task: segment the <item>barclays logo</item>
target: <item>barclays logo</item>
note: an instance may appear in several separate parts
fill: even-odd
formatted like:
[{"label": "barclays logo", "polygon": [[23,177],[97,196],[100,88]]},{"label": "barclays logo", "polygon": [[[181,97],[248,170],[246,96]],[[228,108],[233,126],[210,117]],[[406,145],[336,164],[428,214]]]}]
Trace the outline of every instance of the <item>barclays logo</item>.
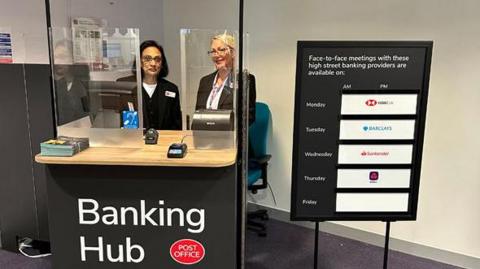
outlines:
[{"label": "barclays logo", "polygon": [[365,131],[392,131],[392,126],[366,126],[368,125],[364,126],[361,128]]}]

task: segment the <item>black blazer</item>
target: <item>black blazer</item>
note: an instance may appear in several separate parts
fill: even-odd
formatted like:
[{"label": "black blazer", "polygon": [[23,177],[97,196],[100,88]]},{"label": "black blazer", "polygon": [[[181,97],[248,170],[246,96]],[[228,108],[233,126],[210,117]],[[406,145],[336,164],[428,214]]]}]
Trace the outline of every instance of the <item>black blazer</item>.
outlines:
[{"label": "black blazer", "polygon": [[[149,112],[146,109],[145,100],[143,100],[144,123],[144,127],[148,129],[148,128],[152,127],[161,130],[182,130],[182,117],[180,105],[180,99],[178,87],[174,84],[164,79],[159,79],[156,89],[158,100],[158,110],[159,119],[158,117],[159,126],[149,126],[148,122],[144,121],[148,118],[145,115]],[[176,96],[172,97],[172,92]],[[145,91],[143,88],[142,86],[142,90]]]},{"label": "black blazer", "polygon": [[63,78],[59,80],[55,80],[55,86],[57,117],[57,123],[59,126],[79,119],[89,115],[89,99],[88,95],[87,90],[79,79],[74,78],[70,90],[67,89],[68,82]]},{"label": "black blazer", "polygon": [[[178,87],[174,84],[162,78],[157,81],[157,86],[155,90],[158,97],[158,104],[159,126],[149,126],[146,115],[147,115],[145,99],[143,102],[144,128],[155,128],[159,130],[182,130],[182,115],[180,105],[180,99]],[[118,79],[118,81],[136,81],[136,76],[130,76],[128,77]],[[168,90],[170,96],[170,92],[175,94],[175,97],[170,97],[166,95]],[[144,92],[144,90],[142,85],[142,97]]]},{"label": "black blazer", "polygon": [[[200,79],[199,88],[197,93],[196,110],[202,109],[206,109],[206,104],[212,88],[217,71],[214,72]],[[218,103],[218,109],[233,109],[233,88],[230,84],[230,81],[227,81],[224,87]],[[249,125],[255,121],[255,113],[256,91],[256,87],[255,76],[249,73]]]}]

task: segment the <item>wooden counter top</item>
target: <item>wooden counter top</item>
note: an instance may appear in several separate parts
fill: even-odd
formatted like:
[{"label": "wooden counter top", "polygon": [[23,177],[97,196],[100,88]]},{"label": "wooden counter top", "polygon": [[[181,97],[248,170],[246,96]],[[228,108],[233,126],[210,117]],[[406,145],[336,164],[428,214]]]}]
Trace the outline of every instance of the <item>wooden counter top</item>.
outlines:
[{"label": "wooden counter top", "polygon": [[39,154],[35,156],[35,161],[39,163],[48,164],[90,165],[109,165],[154,166],[198,167],[225,167],[234,164],[236,160],[236,149],[214,150],[197,150],[193,148],[193,140],[191,136],[187,136],[184,140],[188,147],[187,154],[183,159],[167,158],[167,152],[168,148],[172,143],[179,142],[185,134],[190,134],[190,131],[160,131],[159,140],[157,145],[144,145],[143,148],[123,148],[91,147],[71,157],[62,157],[42,156]]}]

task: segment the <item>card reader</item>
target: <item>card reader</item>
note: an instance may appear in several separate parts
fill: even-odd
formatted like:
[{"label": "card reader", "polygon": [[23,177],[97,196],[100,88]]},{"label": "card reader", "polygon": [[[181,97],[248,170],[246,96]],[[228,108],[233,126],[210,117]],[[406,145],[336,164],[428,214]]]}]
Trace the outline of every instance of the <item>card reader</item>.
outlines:
[{"label": "card reader", "polygon": [[184,143],[174,143],[172,144],[171,144],[168,150],[167,155],[168,158],[183,158],[187,152],[187,145]]}]

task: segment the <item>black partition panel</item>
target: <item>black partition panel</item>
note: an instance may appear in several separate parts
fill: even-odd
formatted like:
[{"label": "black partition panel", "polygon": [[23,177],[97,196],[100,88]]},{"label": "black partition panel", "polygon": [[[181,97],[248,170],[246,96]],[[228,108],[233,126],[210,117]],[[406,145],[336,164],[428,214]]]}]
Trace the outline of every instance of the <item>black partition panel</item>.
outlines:
[{"label": "black partition panel", "polygon": [[1,147],[3,153],[0,159],[0,166],[2,173],[0,180],[1,185],[0,192],[0,217],[1,245],[4,249],[13,251],[17,249],[16,237],[28,236],[33,238],[48,239],[47,200],[45,186],[45,174],[43,166],[35,163],[33,159],[35,154],[39,153],[39,143],[53,136],[53,130],[50,103],[50,66],[43,64],[0,64],[0,79],[2,83],[0,94],[4,110],[1,117],[3,125],[0,133]]},{"label": "black partition panel", "polygon": [[429,77],[432,48],[432,42],[334,42],[298,41],[297,62],[292,179],[291,218],[295,220],[414,220],[416,216]]}]

